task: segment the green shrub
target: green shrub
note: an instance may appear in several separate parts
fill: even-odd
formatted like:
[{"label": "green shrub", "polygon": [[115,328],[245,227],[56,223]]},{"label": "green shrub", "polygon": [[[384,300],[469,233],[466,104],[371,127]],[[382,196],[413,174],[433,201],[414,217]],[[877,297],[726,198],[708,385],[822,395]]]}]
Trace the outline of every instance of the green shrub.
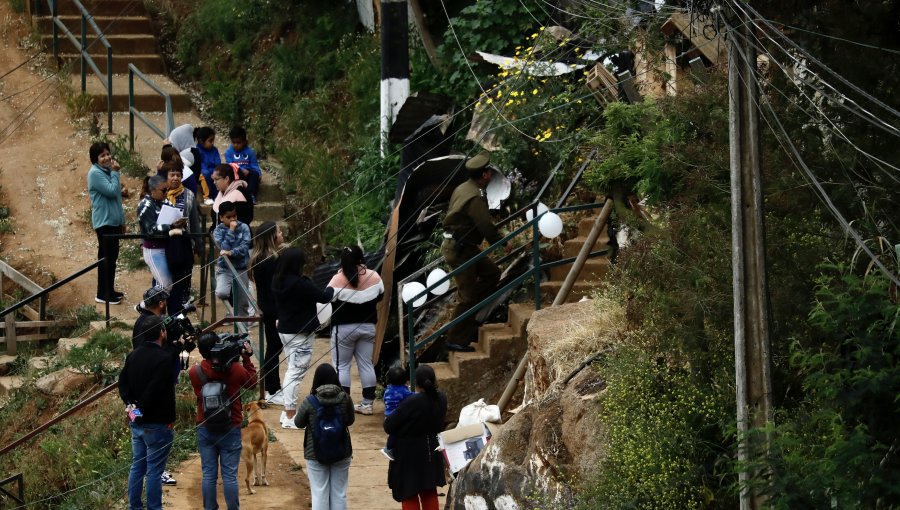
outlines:
[{"label": "green shrub", "polygon": [[120,355],[127,354],[131,349],[131,337],[115,330],[103,330],[95,333],[90,337],[86,345],[93,346],[106,351],[113,355]]}]

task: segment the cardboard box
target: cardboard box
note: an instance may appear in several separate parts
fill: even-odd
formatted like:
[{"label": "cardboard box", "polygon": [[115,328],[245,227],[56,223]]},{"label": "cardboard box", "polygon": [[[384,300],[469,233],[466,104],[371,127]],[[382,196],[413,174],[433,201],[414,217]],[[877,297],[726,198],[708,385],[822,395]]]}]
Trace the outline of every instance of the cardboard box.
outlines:
[{"label": "cardboard box", "polygon": [[451,473],[455,474],[475,458],[490,440],[492,433],[487,424],[479,423],[444,431],[438,435],[438,442]]}]

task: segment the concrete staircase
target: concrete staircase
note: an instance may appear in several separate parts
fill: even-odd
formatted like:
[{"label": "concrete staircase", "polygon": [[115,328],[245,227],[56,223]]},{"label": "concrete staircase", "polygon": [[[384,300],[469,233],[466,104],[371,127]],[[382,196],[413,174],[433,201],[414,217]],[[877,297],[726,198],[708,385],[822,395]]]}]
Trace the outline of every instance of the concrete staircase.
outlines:
[{"label": "concrete staircase", "polygon": [[[113,111],[128,111],[128,64],[132,63],[171,96],[173,109],[177,112],[191,112],[192,106],[189,96],[176,84],[166,76],[164,62],[158,51],[157,39],[151,27],[149,15],[142,2],[130,0],[87,0],[82,3],[92,16],[112,47],[113,97]],[[142,111],[165,111],[165,100],[140,80],[135,79],[135,106]],[[72,85],[75,90],[80,90],[80,57],[71,41],[60,32],[58,43],[60,60],[63,64],[71,62]],[[94,112],[105,112],[107,105],[106,91],[103,82],[88,68],[86,93],[93,98],[92,107]],[[71,0],[59,0],[58,13],[62,21],[76,37],[80,38],[81,13]],[[88,51],[101,72],[107,73],[107,59],[106,48],[98,42],[95,32],[88,26],[87,39]],[[40,16],[36,17],[35,22],[45,48],[49,51],[52,46],[52,19],[48,16],[49,10],[43,2]]]},{"label": "concrete staircase", "polygon": [[[448,396],[448,420],[454,421],[462,407],[483,397],[487,403],[496,403],[520,360],[527,350],[527,324],[534,310],[534,303],[510,304],[507,322],[502,324],[485,324],[480,327],[475,353],[449,352],[447,362],[429,363],[434,369],[441,388]],[[609,262],[608,257],[598,257],[587,261],[565,302],[578,301],[597,287],[608,270]],[[550,269],[550,279],[541,284],[542,305],[551,304],[571,268],[569,264]],[[567,258],[576,256],[585,242],[595,220],[596,215],[579,221],[578,237],[565,241],[563,257]],[[607,247],[608,237],[605,232],[598,239],[591,251],[598,251]]]}]

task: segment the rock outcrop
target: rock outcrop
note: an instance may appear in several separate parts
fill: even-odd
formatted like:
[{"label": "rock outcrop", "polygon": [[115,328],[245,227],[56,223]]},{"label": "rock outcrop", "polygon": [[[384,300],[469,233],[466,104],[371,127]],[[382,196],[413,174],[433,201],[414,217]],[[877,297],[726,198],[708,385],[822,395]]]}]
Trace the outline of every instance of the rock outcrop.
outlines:
[{"label": "rock outcrop", "polygon": [[447,507],[453,510],[502,510],[548,508],[570,508],[574,507],[577,485],[587,473],[593,472],[603,457],[600,438],[603,431],[598,396],[605,386],[598,373],[588,368],[579,372],[565,385],[560,372],[570,373],[571,359],[567,359],[564,367],[557,366],[555,359],[544,358],[548,344],[563,341],[567,325],[596,312],[591,302],[566,305],[534,313],[528,326],[529,362],[527,393],[528,405],[501,427],[478,457],[459,473],[451,489]]}]

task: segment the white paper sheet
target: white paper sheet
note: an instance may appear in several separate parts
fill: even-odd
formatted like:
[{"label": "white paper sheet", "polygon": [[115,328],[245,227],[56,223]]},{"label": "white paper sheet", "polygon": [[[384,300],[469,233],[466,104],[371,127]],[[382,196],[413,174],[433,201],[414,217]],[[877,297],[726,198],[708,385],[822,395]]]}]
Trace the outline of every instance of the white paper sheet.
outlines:
[{"label": "white paper sheet", "polygon": [[181,210],[168,204],[163,204],[156,222],[157,225],[170,225],[183,218]]}]

